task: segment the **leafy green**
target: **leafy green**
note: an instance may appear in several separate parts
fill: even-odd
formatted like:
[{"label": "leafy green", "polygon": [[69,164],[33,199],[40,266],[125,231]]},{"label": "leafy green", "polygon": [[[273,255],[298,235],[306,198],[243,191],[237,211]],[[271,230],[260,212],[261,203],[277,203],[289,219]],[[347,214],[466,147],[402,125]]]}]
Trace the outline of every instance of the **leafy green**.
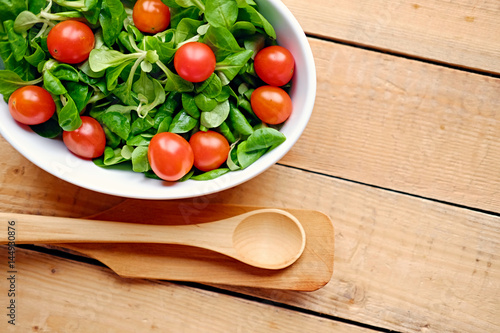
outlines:
[{"label": "leafy green", "polygon": [[117,0],[102,0],[101,9],[99,15],[99,21],[102,28],[104,40],[105,44],[110,47],[114,44],[120,33],[123,26],[123,22],[127,16],[125,10],[121,1]]},{"label": "leafy green", "polygon": [[81,126],[82,122],[80,117],[79,112],[71,96],[64,94],[66,101],[65,105],[61,109],[57,109],[58,121],[61,128],[66,131],[72,131],[77,129]]},{"label": "leafy green", "polygon": [[235,0],[206,0],[205,16],[208,22],[214,27],[224,27],[230,29],[235,23],[238,17],[238,6]]},{"label": "leafy green", "polygon": [[[0,0],[0,66],[0,92],[6,100],[18,88],[29,85],[40,85],[50,92],[56,105],[56,114],[43,124],[30,127],[42,137],[53,138],[60,136],[63,131],[73,131],[81,126],[81,114],[93,117],[102,125],[106,138],[106,147],[102,156],[94,160],[95,165],[144,173],[145,177],[158,178],[151,169],[148,159],[148,145],[155,134],[167,131],[179,134],[187,140],[198,131],[212,130],[221,133],[231,145],[227,161],[218,169],[203,173],[194,167],[178,181],[214,179],[234,170],[244,169],[285,140],[285,136],[274,127],[268,127],[254,114],[250,101],[252,91],[263,83],[257,76],[253,65],[254,57],[264,46],[277,44],[275,30],[258,10],[258,5],[252,0],[162,0],[171,10],[171,25],[166,30],[155,34],[144,34],[135,27],[131,15],[133,1],[104,0],[27,0],[22,1]],[[95,45],[87,60],[79,64],[64,64],[52,58],[47,45],[47,36],[52,26],[66,19],[76,19],[86,23],[94,31]],[[210,77],[202,82],[192,83],[179,76],[175,68],[174,59],[177,49],[186,43],[194,41],[207,44],[216,56],[216,67]]]},{"label": "leafy green", "polygon": [[35,84],[42,80],[40,80],[29,82],[25,81],[16,73],[12,71],[8,70],[0,70],[0,94],[4,95],[4,97],[9,95],[19,88],[26,85]]},{"label": "leafy green", "polygon": [[286,138],[283,133],[280,132],[273,128],[267,127],[261,128],[256,130],[248,137],[246,145],[246,152],[256,151],[273,147],[278,145],[284,142]]},{"label": "leafy green", "polygon": [[28,49],[28,44],[26,39],[20,34],[14,31],[14,21],[10,20],[3,22],[5,28],[7,32],[8,39],[13,53],[15,58],[18,62],[22,60]]},{"label": "leafy green", "polygon": [[202,39],[202,42],[210,46],[214,52],[217,61],[220,61],[224,59],[228,56],[234,53],[242,50],[237,41],[231,32],[227,28],[223,27],[216,27],[210,26],[205,34]]},{"label": "leafy green", "polygon": [[228,118],[230,108],[229,103],[227,100],[223,102],[216,105],[212,111],[206,112],[201,113],[200,121],[201,125],[202,125],[208,128],[214,128],[219,126]]},{"label": "leafy green", "polygon": [[218,169],[212,170],[195,176],[191,176],[190,179],[194,180],[201,181],[211,180],[219,177],[231,171],[229,168],[220,168]]},{"label": "leafy green", "polygon": [[244,50],[237,53],[231,54],[224,59],[224,60],[217,63],[215,70],[223,74],[226,78],[229,81],[233,80],[247,62],[249,61],[253,54],[253,51],[249,50]]},{"label": "leafy green", "polygon": [[174,117],[171,123],[168,131],[170,132],[177,133],[186,133],[190,131],[194,128],[195,128],[198,123],[198,120],[192,117],[186,112],[185,111],[181,111]]},{"label": "leafy green", "polygon": [[0,20],[4,22],[10,20],[15,20],[16,17],[23,11],[27,9],[26,7],[26,3],[25,1],[13,0],[3,0],[1,1],[0,2]]}]

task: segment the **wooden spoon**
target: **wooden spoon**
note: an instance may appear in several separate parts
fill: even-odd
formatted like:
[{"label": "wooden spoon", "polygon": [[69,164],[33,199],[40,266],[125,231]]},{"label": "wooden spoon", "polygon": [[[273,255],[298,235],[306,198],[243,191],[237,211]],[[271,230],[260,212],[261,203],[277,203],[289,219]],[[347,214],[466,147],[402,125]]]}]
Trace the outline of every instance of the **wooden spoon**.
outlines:
[{"label": "wooden spoon", "polygon": [[[15,244],[47,243],[149,243],[186,245],[208,249],[226,255],[253,266],[268,269],[282,269],[294,263],[301,255],[305,247],[306,236],[303,228],[299,221],[292,215],[285,211],[277,209],[260,209],[226,219],[207,223],[184,225],[151,225],[58,217],[51,217],[35,215],[4,213],[0,213],[1,222],[3,230],[15,230]],[[8,233],[4,232],[0,234],[0,245],[12,241],[13,237],[9,240]]]}]

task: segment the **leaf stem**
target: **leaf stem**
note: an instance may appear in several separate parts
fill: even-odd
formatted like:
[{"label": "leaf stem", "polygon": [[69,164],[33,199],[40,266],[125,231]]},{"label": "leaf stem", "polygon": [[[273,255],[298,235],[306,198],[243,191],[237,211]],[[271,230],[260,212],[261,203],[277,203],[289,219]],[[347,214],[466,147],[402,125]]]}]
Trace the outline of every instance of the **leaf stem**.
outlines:
[{"label": "leaf stem", "polygon": [[106,97],[103,93],[99,92],[97,93],[96,93],[89,99],[87,104],[91,104],[95,103],[100,100],[105,98]]},{"label": "leaf stem", "polygon": [[71,8],[79,9],[85,11],[86,9],[84,0],[71,1],[63,0],[55,0],[53,1],[61,6]]},{"label": "leaf stem", "polygon": [[140,64],[145,58],[146,56],[146,52],[144,52],[144,54],[139,57],[135,62],[130,71],[127,81],[127,89],[129,92],[132,88],[133,79],[136,71]]},{"label": "leaf stem", "polygon": [[160,60],[156,61],[155,63],[167,76],[168,77],[171,72]]},{"label": "leaf stem", "polygon": [[43,77],[39,77],[39,78],[29,81],[26,81],[26,82],[22,84],[24,85],[35,85],[43,81]]},{"label": "leaf stem", "polygon": [[137,52],[145,53],[146,51],[140,49],[137,45],[131,34],[129,34],[128,37],[129,37],[129,41],[133,49]]},{"label": "leaf stem", "polygon": [[61,21],[72,19],[77,20],[82,18],[82,16],[79,12],[73,11],[67,12],[63,12],[66,14],[70,14],[75,16],[67,16],[56,14],[51,13],[43,11],[41,11],[39,15],[40,17],[48,20]]},{"label": "leaf stem", "polygon": [[203,12],[205,12],[205,5],[199,0],[194,0],[193,3]]}]

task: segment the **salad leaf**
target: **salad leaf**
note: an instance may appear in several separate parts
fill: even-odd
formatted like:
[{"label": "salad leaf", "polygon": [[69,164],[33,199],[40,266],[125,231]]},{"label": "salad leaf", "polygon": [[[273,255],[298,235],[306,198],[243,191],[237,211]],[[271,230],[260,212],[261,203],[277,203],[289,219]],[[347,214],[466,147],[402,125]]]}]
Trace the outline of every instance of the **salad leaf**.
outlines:
[{"label": "salad leaf", "polygon": [[65,64],[58,64],[53,67],[52,66],[50,70],[54,76],[61,80],[71,81],[74,82],[78,82],[79,80],[79,75],[77,70],[73,67],[69,65]]},{"label": "salad leaf", "polygon": [[203,12],[205,10],[205,6],[202,0],[175,0],[176,4],[182,7],[189,7],[194,6],[198,8],[199,10]]},{"label": "salad leaf", "polygon": [[253,7],[247,4],[247,5],[240,9],[239,15],[239,19],[243,21],[248,21],[252,23],[257,27],[263,28],[267,35],[272,39],[276,39],[276,33],[273,27],[266,18]]},{"label": "salad leaf", "polygon": [[89,86],[86,84],[78,82],[73,82],[71,81],[66,83],[66,89],[68,93],[72,98],[78,111],[81,112],[86,106],[88,102],[91,97],[91,92],[89,95]]},{"label": "salad leaf", "polygon": [[[176,7],[166,4],[170,7],[171,19],[171,28],[176,29],[180,21],[184,18],[186,18],[199,19],[200,15],[200,11],[199,8],[192,6],[194,7],[183,8],[175,4]],[[165,0],[162,1],[165,3]]]},{"label": "salad leaf", "polygon": [[231,103],[230,106],[230,112],[229,117],[233,127],[237,132],[244,136],[246,136],[250,135],[254,132],[252,127],[246,118],[241,112],[235,105]]},{"label": "salad leaf", "polygon": [[99,72],[104,70],[110,67],[118,66],[122,64],[123,62],[139,58],[141,54],[133,53],[129,54],[125,54],[115,50],[103,49],[93,49],[90,53],[88,63],[91,70],[95,72]]},{"label": "salad leaf", "polygon": [[243,50],[243,51],[229,55],[224,60],[217,63],[215,70],[225,75],[225,76],[229,81],[233,80],[243,67],[250,59],[254,53],[253,51],[249,50]]},{"label": "salad leaf", "polygon": [[204,94],[199,94],[195,96],[194,100],[197,107],[201,110],[207,112],[212,111],[218,104],[218,102],[214,99],[209,97]]},{"label": "salad leaf", "polygon": [[269,148],[276,146],[284,142],[286,138],[284,134],[273,128],[266,127],[255,130],[248,138],[246,142],[246,151],[251,152]]},{"label": "salad leaf", "polygon": [[214,128],[219,126],[225,121],[229,114],[230,107],[229,105],[229,101],[224,101],[224,102],[217,104],[213,110],[208,112],[202,112],[201,115],[200,120],[200,124],[208,128]]},{"label": "salad leaf", "polygon": [[183,18],[178,24],[175,30],[174,37],[175,44],[177,45],[187,40],[188,40],[197,35],[197,29],[203,22],[195,19],[189,18]]},{"label": "salad leaf", "polygon": [[249,151],[247,148],[247,143],[248,142],[244,141],[237,146],[237,158],[238,162],[242,169],[245,169],[256,161],[263,155],[267,152],[267,149],[253,150]]},{"label": "salad leaf", "polygon": [[61,108],[56,108],[57,113],[58,117],[58,121],[61,128],[66,131],[72,131],[79,128],[81,126],[82,122],[80,117],[79,112],[71,96],[64,94],[66,100],[66,104]]},{"label": "salad leaf", "polygon": [[120,33],[123,26],[124,21],[127,16],[123,5],[121,1],[117,0],[102,0],[101,9],[99,15],[99,21],[102,28],[104,41],[106,45],[110,47],[114,44]]},{"label": "salad leaf", "polygon": [[171,123],[168,131],[170,132],[177,133],[186,133],[190,131],[194,128],[195,128],[198,123],[198,120],[192,117],[185,111],[181,111],[174,117]]},{"label": "salad leaf", "polygon": [[28,0],[27,2],[28,10],[35,14],[39,14],[41,11],[46,6],[47,2],[46,0]]},{"label": "salad leaf", "polygon": [[206,0],[205,16],[208,22],[214,27],[224,27],[230,29],[235,23],[238,17],[238,5],[235,0]]},{"label": "salad leaf", "polygon": [[108,111],[101,115],[99,120],[109,129],[114,133],[118,135],[122,139],[126,141],[130,133],[130,122],[129,118],[120,112],[114,111]]},{"label": "salad leaf", "polygon": [[21,34],[14,32],[14,21],[10,20],[3,22],[5,28],[7,32],[8,39],[13,53],[15,58],[18,62],[22,60],[28,49],[28,45],[26,40]]},{"label": "salad leaf", "polygon": [[138,172],[145,172],[149,170],[150,168],[148,160],[148,147],[142,146],[137,146],[132,153],[131,157],[132,161],[133,171]]},{"label": "salad leaf", "polygon": [[61,135],[63,131],[62,130],[57,121],[57,119],[53,118],[52,118],[47,121],[43,123],[36,125],[31,125],[30,127],[34,132],[43,137],[52,139],[57,137]]},{"label": "salad leaf", "polygon": [[201,181],[211,180],[219,177],[231,171],[229,168],[220,168],[218,169],[212,170],[195,176],[191,176],[190,179],[194,180]]},{"label": "salad leaf", "polygon": [[26,3],[25,1],[13,0],[3,0],[5,1],[0,1],[0,20],[4,22],[10,20],[15,20],[16,17],[23,11],[27,9],[26,7]]},{"label": "salad leaf", "polygon": [[167,81],[165,85],[165,90],[167,91],[186,92],[190,92],[194,90],[194,84],[183,79],[178,75],[173,73],[172,71],[167,68]]},{"label": "salad leaf", "polygon": [[15,32],[19,34],[27,32],[30,29],[36,24],[42,22],[40,18],[36,15],[30,11],[26,10],[22,12],[16,17],[16,18],[14,22],[13,28]]},{"label": "salad leaf", "polygon": [[51,71],[48,70],[44,72],[43,77],[43,85],[46,90],[55,95],[61,95],[67,93],[67,91],[63,84],[61,82]]},{"label": "salad leaf", "polygon": [[224,59],[228,56],[234,53],[242,50],[232,33],[226,28],[222,27],[216,27],[210,26],[205,34],[202,39],[202,42],[210,46],[214,52],[217,61],[220,61]]},{"label": "salad leaf", "polygon": [[185,112],[195,119],[199,119],[200,115],[200,112],[192,95],[183,92],[182,97],[182,106]]},{"label": "salad leaf", "polygon": [[32,81],[32,82],[25,81],[16,73],[12,71],[8,70],[0,70],[0,92],[4,97],[8,96],[7,97],[19,88],[26,85],[35,84],[41,81],[41,80]]},{"label": "salad leaf", "polygon": [[45,60],[46,55],[42,48],[35,42],[31,42],[32,49],[33,47],[35,51],[31,54],[24,57],[27,62],[32,66],[36,67],[42,62]]}]

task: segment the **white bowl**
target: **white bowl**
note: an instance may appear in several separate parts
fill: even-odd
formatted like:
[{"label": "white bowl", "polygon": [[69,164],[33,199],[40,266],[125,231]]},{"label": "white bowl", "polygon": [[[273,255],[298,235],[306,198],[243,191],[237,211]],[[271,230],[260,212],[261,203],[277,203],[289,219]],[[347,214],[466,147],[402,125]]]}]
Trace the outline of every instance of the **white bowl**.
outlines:
[{"label": "white bowl", "polygon": [[293,112],[281,129],[288,140],[245,169],[232,172],[210,181],[199,181],[189,180],[185,182],[170,183],[148,178],[141,173],[100,168],[91,161],[81,159],[70,153],[60,140],[42,138],[26,126],[22,126],[15,122],[10,115],[7,104],[1,99],[0,104],[0,133],[12,146],[33,163],[44,170],[68,182],[93,191],[130,198],[151,199],[176,199],[194,197],[218,192],[238,185],[255,177],[279,161],[293,146],[304,130],[312,112],[316,93],[316,72],[312,53],[304,32],[292,14],[280,0],[257,0],[261,12],[276,29],[278,43],[290,50],[294,57],[296,67],[290,94],[293,102]]}]

